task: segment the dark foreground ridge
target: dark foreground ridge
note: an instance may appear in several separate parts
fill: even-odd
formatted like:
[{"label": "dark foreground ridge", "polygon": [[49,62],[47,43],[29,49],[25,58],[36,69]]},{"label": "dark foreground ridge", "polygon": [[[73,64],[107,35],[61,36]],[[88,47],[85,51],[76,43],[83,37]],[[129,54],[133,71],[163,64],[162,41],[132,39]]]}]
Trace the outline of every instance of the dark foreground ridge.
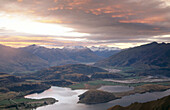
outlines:
[{"label": "dark foreground ridge", "polygon": [[137,103],[137,102],[130,105],[126,107],[124,107],[117,105],[113,107],[108,109],[109,110],[170,110],[170,95],[168,96],[167,96],[157,100],[144,103]]}]

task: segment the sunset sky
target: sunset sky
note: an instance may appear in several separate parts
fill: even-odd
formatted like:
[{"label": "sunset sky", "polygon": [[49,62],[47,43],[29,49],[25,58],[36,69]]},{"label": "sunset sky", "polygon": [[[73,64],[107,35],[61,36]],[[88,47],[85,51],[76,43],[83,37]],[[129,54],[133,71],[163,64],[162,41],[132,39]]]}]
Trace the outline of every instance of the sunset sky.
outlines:
[{"label": "sunset sky", "polygon": [[154,41],[161,42],[170,42],[170,0],[0,0],[0,44],[16,47],[21,47],[33,44],[41,45],[49,47],[57,47],[77,45],[90,46],[111,46],[115,47],[126,48],[147,43]]}]

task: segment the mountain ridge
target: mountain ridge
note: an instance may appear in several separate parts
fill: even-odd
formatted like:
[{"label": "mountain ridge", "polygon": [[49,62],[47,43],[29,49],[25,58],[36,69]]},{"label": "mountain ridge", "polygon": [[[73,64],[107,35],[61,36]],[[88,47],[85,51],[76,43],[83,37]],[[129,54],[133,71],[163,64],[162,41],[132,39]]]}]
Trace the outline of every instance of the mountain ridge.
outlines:
[{"label": "mountain ridge", "polygon": [[17,48],[13,48],[8,46],[0,45],[0,53],[1,51],[0,58],[0,71],[3,72],[10,72],[27,71],[33,71],[41,68],[48,67],[48,63],[44,60],[28,52],[23,51]]},{"label": "mountain ridge", "polygon": [[168,42],[167,44],[163,43],[151,42],[153,43],[143,45],[141,46],[136,47],[127,49],[120,52],[106,59],[100,61],[95,64],[97,66],[107,66],[124,67],[130,66],[139,67],[143,67],[141,66],[148,68],[153,67],[151,68],[158,67],[170,67],[170,57],[169,59],[170,53],[170,45]]}]

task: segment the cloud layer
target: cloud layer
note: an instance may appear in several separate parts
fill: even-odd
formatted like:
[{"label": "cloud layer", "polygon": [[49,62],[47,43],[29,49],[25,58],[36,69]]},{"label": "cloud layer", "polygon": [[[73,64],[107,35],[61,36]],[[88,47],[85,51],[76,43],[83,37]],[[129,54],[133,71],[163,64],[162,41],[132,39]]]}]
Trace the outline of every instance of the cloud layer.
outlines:
[{"label": "cloud layer", "polygon": [[[141,43],[145,43],[153,41],[164,42],[170,42],[170,0],[108,0],[0,0],[0,18],[3,16],[16,16],[28,18],[36,22],[50,24],[55,24],[70,28],[76,33],[82,34],[82,36],[77,36],[69,35],[71,36],[59,35],[44,35],[44,36],[37,34],[17,32],[14,30],[9,30],[0,26],[0,42],[4,42],[9,43],[7,39],[4,41],[6,37],[12,39],[17,37],[15,36],[24,36],[22,40],[18,40],[18,42],[23,41],[29,44],[34,43],[54,45],[80,45],[80,43],[83,45],[113,45],[124,44],[125,45],[130,43],[135,45]],[[39,40],[40,36],[43,40]]]}]

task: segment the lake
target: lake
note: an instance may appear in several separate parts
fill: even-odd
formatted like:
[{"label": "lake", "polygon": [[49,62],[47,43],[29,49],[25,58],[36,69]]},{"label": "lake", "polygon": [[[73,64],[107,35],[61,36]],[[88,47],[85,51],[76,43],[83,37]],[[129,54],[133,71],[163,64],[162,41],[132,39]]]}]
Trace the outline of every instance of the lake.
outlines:
[{"label": "lake", "polygon": [[[77,104],[78,100],[78,95],[79,95],[87,91],[88,90],[71,90],[70,88],[58,87],[52,86],[51,88],[39,94],[35,93],[24,97],[28,98],[37,99],[52,97],[53,98],[60,101],[52,105],[49,105],[37,108],[36,110],[107,110],[107,108],[109,108],[115,105],[127,106],[128,105],[135,102],[145,102],[158,99],[159,98],[161,98],[165,96],[170,95],[170,89],[162,92],[155,92],[151,93],[137,94],[126,96],[122,97],[124,98],[114,100],[107,103],[97,104],[93,105]],[[117,88],[120,90],[122,88],[117,86],[118,87],[113,87],[114,89]],[[123,87],[124,90],[127,90],[124,88],[130,89],[127,87]]]}]

